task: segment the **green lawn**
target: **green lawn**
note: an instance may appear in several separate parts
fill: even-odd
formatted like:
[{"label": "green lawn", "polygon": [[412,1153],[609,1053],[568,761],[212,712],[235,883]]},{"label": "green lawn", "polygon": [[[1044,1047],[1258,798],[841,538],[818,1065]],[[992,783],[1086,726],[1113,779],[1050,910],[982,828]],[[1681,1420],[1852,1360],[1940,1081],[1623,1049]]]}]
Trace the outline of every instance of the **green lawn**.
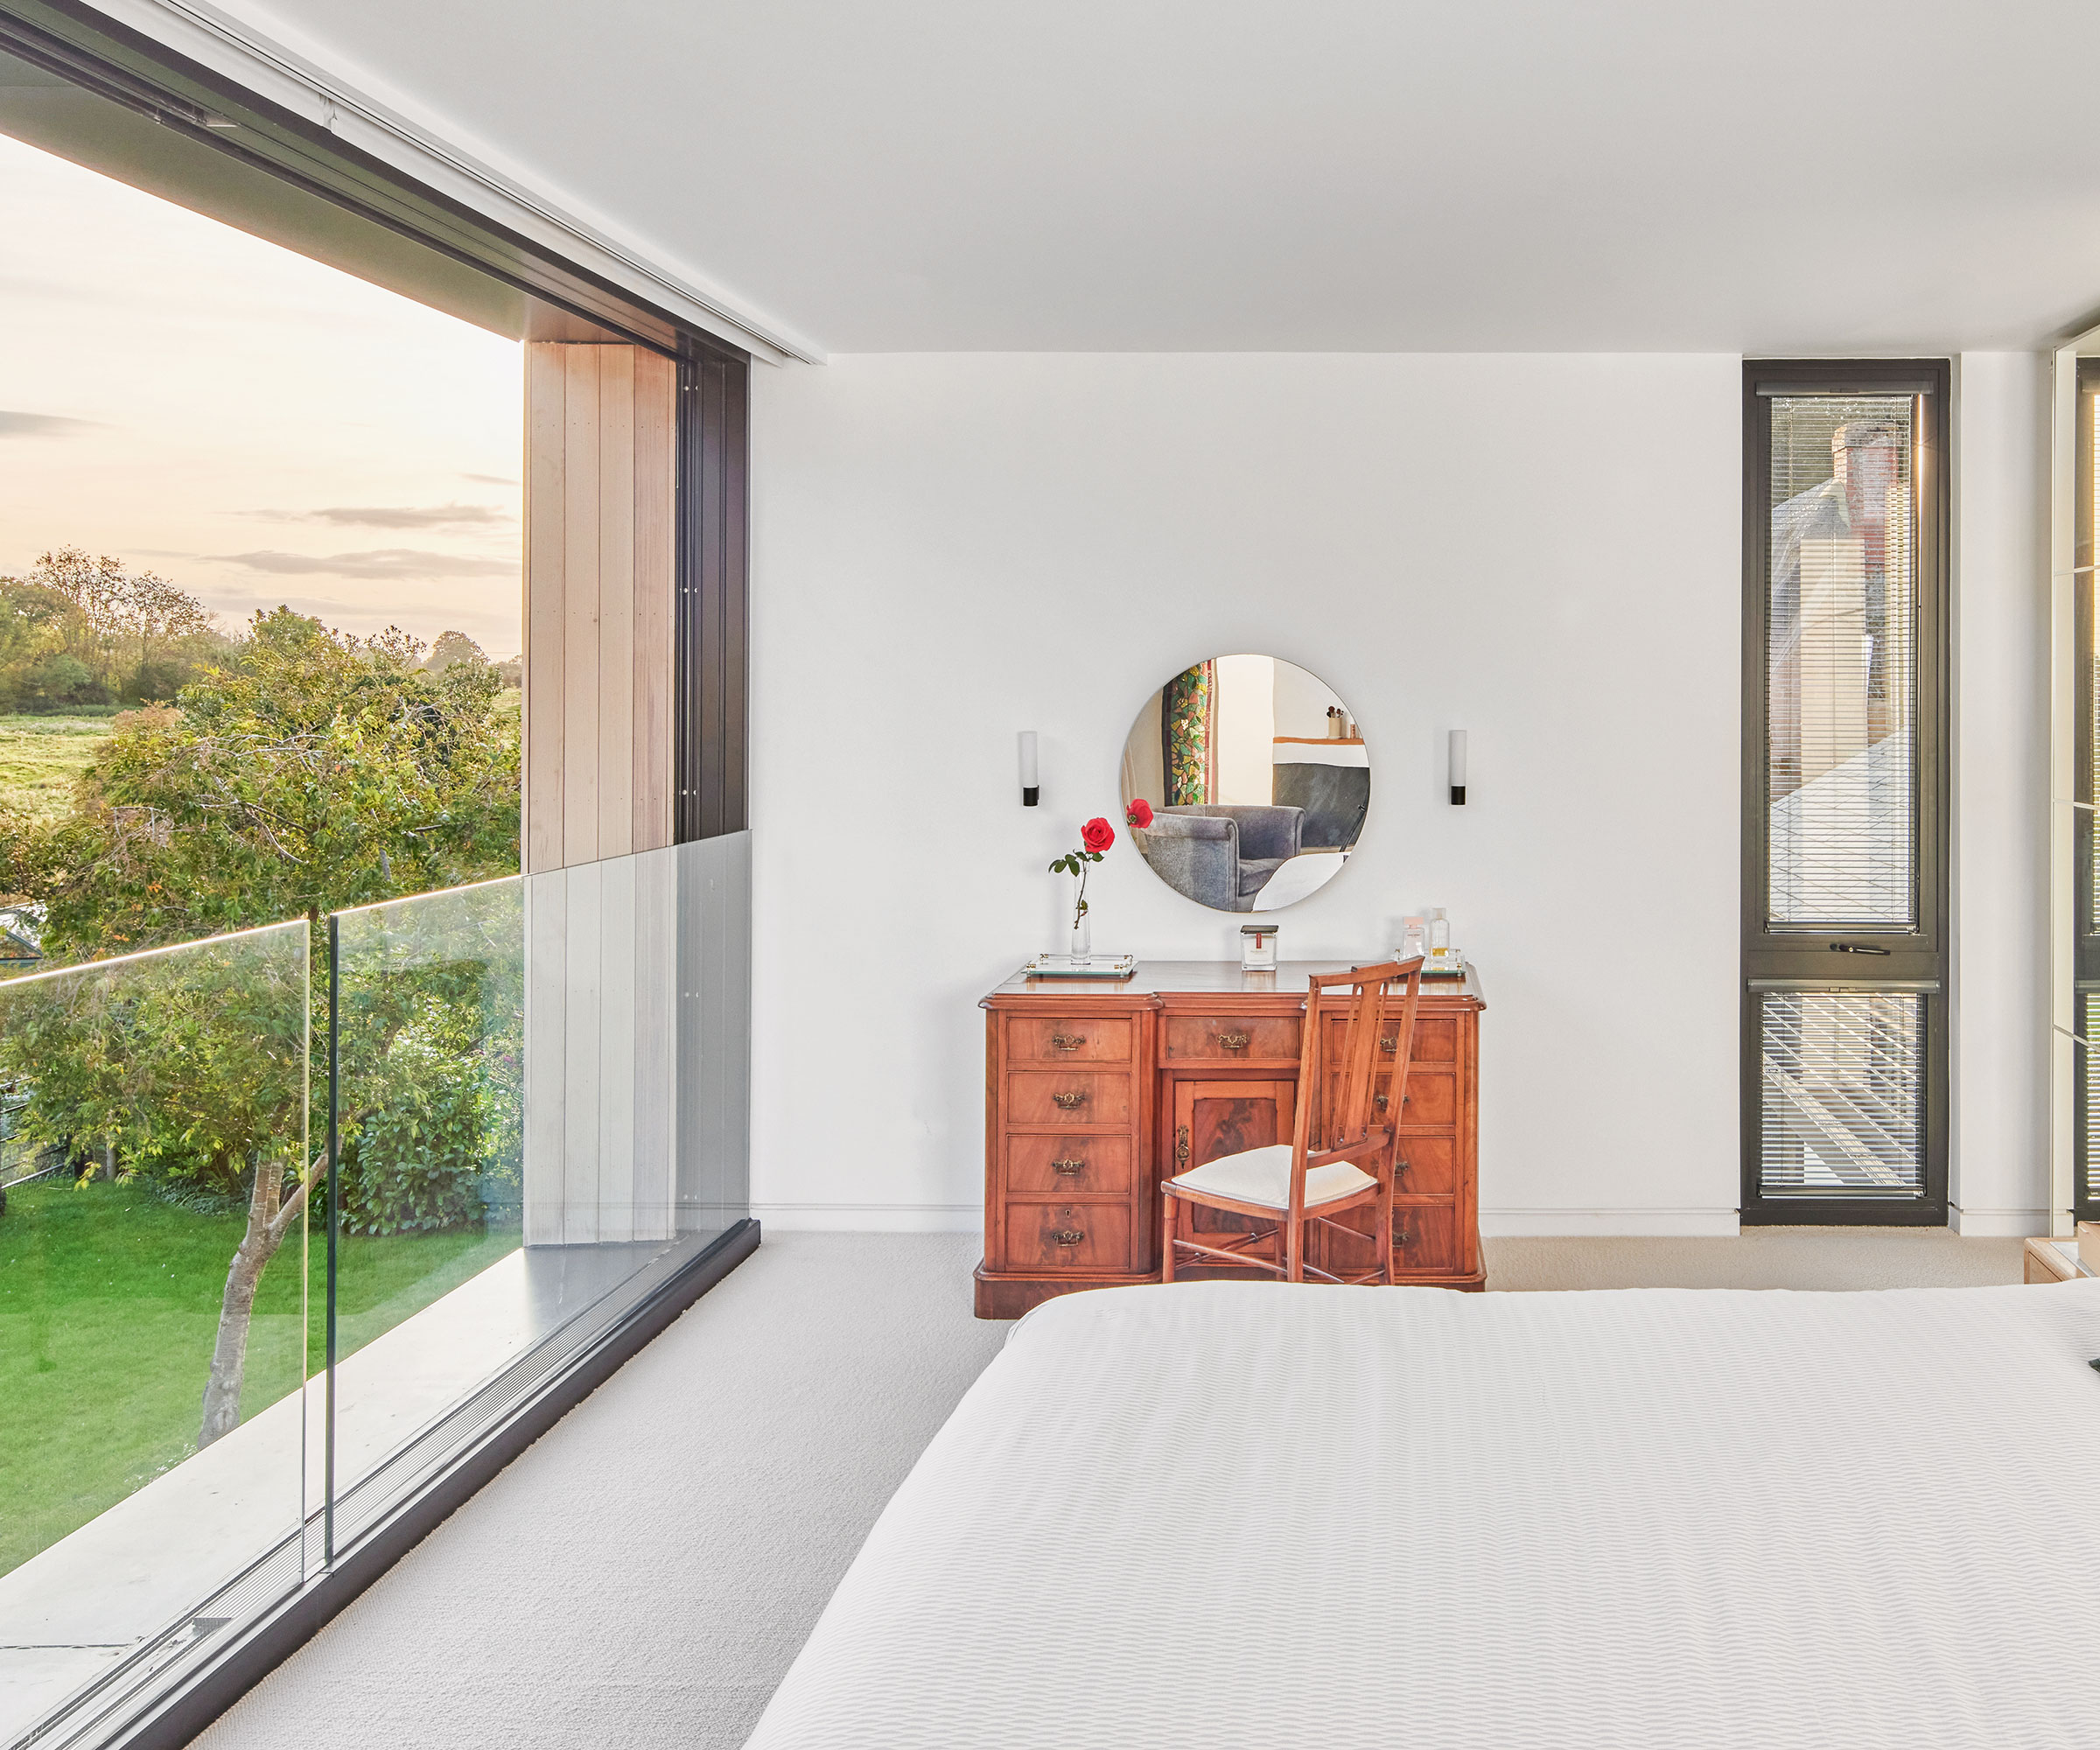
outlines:
[{"label": "green lawn", "polygon": [[92,762],[102,742],[109,735],[114,707],[108,714],[55,716],[0,714],[0,812],[14,812],[43,820],[57,819],[70,807],[73,782]]},{"label": "green lawn", "polygon": [[[100,1182],[77,1191],[64,1179],[15,1187],[0,1228],[0,1572],[7,1572],[190,1455],[193,1446],[227,1268],[244,1227],[239,1214],[204,1215],[169,1205],[142,1186]],[[340,1276],[339,1347],[346,1355],[514,1249],[520,1236],[514,1227],[445,1234],[344,1240]],[[249,1340],[242,1408],[247,1418],[296,1390],[305,1374],[319,1372],[325,1357],[324,1241],[317,1222],[309,1242],[307,1313],[302,1339],[299,1269],[290,1242],[262,1276]]]}]

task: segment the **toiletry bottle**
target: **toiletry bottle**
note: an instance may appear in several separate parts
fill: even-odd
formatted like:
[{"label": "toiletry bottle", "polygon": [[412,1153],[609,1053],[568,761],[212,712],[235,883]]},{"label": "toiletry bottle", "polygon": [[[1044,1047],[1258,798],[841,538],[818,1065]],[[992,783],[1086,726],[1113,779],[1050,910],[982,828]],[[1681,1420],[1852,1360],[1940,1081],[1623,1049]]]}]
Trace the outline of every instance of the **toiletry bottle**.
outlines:
[{"label": "toiletry bottle", "polygon": [[1403,962],[1424,956],[1426,950],[1426,934],[1424,920],[1421,917],[1407,917],[1404,920],[1401,943],[1397,951],[1397,957]]},{"label": "toiletry bottle", "polygon": [[1427,940],[1430,954],[1439,958],[1448,954],[1451,945],[1451,932],[1445,908],[1439,906],[1431,908],[1428,914]]}]

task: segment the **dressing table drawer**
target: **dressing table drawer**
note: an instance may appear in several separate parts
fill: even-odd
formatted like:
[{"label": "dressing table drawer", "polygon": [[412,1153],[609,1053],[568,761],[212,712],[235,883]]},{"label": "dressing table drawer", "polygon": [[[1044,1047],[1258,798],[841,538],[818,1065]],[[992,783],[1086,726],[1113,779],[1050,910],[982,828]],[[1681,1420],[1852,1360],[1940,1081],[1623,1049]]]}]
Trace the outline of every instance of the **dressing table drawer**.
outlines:
[{"label": "dressing table drawer", "polygon": [[1449,1196],[1455,1194],[1458,1183],[1455,1140],[1452,1136],[1404,1134],[1398,1140],[1395,1190],[1401,1196]]},{"label": "dressing table drawer", "polygon": [[1004,1211],[1006,1269],[1018,1270],[1126,1272],[1133,1268],[1130,1248],[1130,1213],[1128,1204],[1120,1202],[1048,1203],[1009,1201]]},{"label": "dressing table drawer", "polygon": [[1137,1104],[1132,1071],[1074,1068],[1070,1069],[1018,1070],[1007,1076],[1006,1123],[1012,1127],[1130,1130]]},{"label": "dressing table drawer", "polygon": [[1396,1273],[1451,1273],[1459,1268],[1457,1212],[1452,1204],[1416,1205],[1396,1203],[1394,1209],[1394,1262]]},{"label": "dressing table drawer", "polygon": [[[1396,1201],[1393,1210],[1394,1266],[1396,1276],[1451,1275],[1459,1270],[1458,1212],[1454,1200],[1446,1199],[1435,1201]],[[1340,1274],[1356,1273],[1376,1267],[1376,1210],[1367,1206],[1344,1213],[1336,1226],[1317,1228],[1312,1241],[1312,1261],[1325,1270]]]},{"label": "dressing table drawer", "polygon": [[1095,1017],[1059,1018],[1010,1016],[1005,1022],[1005,1046],[1008,1062],[1014,1065],[1109,1062],[1126,1063],[1133,1060],[1136,1022],[1129,1018]]},{"label": "dressing table drawer", "polygon": [[1132,1183],[1133,1141],[1128,1137],[1061,1137],[1018,1134],[1007,1138],[1004,1186],[1013,1194],[1073,1196],[1129,1194]]},{"label": "dressing table drawer", "polygon": [[1166,1061],[1215,1063],[1297,1061],[1300,1054],[1300,1018],[1295,1015],[1234,1016],[1197,1016],[1169,1014],[1161,1022],[1162,1049]]},{"label": "dressing table drawer", "polygon": [[[1390,1109],[1391,1075],[1384,1072],[1375,1076],[1372,1124],[1396,1122],[1399,1126],[1444,1129],[1454,1127],[1457,1113],[1456,1076],[1417,1067],[1410,1067],[1401,1113],[1395,1121]],[[1326,1088],[1326,1113],[1338,1114],[1342,1091],[1342,1076],[1338,1073],[1330,1075]]]},{"label": "dressing table drawer", "polygon": [[[1458,1023],[1451,1018],[1418,1017],[1414,1035],[1410,1066],[1454,1064],[1457,1058]],[[1346,1016],[1326,1016],[1323,1051],[1329,1068],[1340,1064],[1347,1032]],[[1396,1018],[1381,1027],[1377,1061],[1389,1064],[1396,1054],[1399,1022]]]}]

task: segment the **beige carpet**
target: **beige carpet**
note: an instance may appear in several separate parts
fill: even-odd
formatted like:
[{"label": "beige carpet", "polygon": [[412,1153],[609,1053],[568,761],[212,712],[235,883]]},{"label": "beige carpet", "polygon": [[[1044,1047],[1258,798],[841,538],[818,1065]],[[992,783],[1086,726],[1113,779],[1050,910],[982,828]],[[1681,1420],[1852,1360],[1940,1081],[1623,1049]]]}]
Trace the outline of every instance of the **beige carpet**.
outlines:
[{"label": "beige carpet", "polygon": [[[457,1514],[198,1741],[208,1750],[267,1750],[319,1740],[336,1750],[536,1750],[608,1745],[629,1750],[730,1750],[742,1742],[882,1507],[976,1374],[996,1354],[1009,1327],[971,1318],[970,1272],[981,1250],[974,1236],[779,1235]],[[1857,1288],[2017,1281],[2020,1243],[1914,1230],[1795,1229],[1758,1231],[1738,1240],[1512,1239],[1488,1242],[1490,1282],[1503,1288],[1664,1285]]]}]

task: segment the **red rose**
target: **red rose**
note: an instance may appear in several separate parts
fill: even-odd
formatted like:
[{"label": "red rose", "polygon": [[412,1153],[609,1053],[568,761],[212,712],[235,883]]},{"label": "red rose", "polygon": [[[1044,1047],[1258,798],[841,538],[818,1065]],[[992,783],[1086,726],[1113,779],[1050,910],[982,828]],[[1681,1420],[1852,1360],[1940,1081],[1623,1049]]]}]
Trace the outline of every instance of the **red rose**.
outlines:
[{"label": "red rose", "polygon": [[1153,819],[1153,811],[1148,802],[1142,798],[1132,801],[1126,811],[1126,822],[1136,828],[1149,828]]},{"label": "red rose", "polygon": [[1096,817],[1086,822],[1082,831],[1082,842],[1087,850],[1097,854],[1102,853],[1113,844],[1115,837],[1113,828],[1104,818]]}]

